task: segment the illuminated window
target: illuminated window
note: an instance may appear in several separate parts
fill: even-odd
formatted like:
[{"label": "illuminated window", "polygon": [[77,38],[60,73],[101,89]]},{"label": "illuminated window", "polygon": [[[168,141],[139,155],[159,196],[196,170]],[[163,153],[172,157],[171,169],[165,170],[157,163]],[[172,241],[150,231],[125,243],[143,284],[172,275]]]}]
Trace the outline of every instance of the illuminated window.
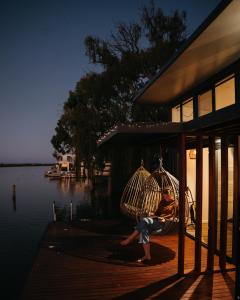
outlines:
[{"label": "illuminated window", "polygon": [[172,110],[172,122],[181,122],[180,113],[180,105],[173,107]]},{"label": "illuminated window", "polygon": [[215,88],[216,106],[216,110],[218,110],[235,103],[235,79],[232,75],[216,84]]},{"label": "illuminated window", "polygon": [[210,90],[204,93],[199,95],[198,98],[198,116],[202,116],[207,114],[211,112],[212,112],[212,91]]},{"label": "illuminated window", "polygon": [[189,99],[184,102],[183,101],[182,108],[182,119],[184,122],[188,121],[193,120],[193,99],[191,99],[193,98]]}]

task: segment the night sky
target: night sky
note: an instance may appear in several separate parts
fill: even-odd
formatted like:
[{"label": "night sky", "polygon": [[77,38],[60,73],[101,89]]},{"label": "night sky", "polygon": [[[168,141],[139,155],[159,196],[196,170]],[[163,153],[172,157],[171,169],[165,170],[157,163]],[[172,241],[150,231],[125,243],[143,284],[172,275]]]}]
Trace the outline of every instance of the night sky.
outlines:
[{"label": "night sky", "polygon": [[[0,0],[0,7],[0,138],[0,163],[49,162],[55,161],[52,156],[53,150],[50,141],[59,118],[62,112],[63,104],[67,99],[69,91],[74,89],[76,82],[87,72],[96,68],[89,63],[85,55],[84,42],[85,36],[89,34],[103,38],[107,38],[118,21],[130,21],[137,20],[139,16],[139,10],[148,0],[95,0]],[[220,0],[205,0],[199,1],[185,0],[156,0],[155,2],[167,13],[171,13],[176,9],[187,10],[188,34],[192,33],[218,4]]]}]

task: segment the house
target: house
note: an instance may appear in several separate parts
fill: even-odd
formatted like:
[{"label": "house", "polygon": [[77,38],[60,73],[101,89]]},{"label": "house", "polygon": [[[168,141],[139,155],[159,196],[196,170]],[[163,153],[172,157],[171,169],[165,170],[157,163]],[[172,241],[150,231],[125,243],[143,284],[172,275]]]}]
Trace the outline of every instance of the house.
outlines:
[{"label": "house", "polygon": [[[240,0],[222,1],[188,40],[184,46],[136,96],[135,101],[143,103],[164,105],[169,111],[169,123],[121,125],[114,128],[99,140],[99,145],[111,143],[136,143],[149,142],[170,145],[177,150],[177,156],[179,183],[179,219],[178,274],[184,274],[184,245],[185,233],[194,236],[195,242],[195,271],[200,272],[201,268],[201,248],[203,244],[208,247],[207,272],[213,272],[213,261],[215,253],[219,254],[219,265],[221,270],[225,272],[227,260],[233,262],[236,266],[236,299],[240,299],[240,175]],[[185,190],[188,185],[193,192],[195,201],[195,228],[185,228]]]},{"label": "house", "polygon": [[66,154],[58,154],[57,157],[57,165],[60,171],[66,171],[68,172],[74,170],[75,160],[75,155],[68,153]]}]

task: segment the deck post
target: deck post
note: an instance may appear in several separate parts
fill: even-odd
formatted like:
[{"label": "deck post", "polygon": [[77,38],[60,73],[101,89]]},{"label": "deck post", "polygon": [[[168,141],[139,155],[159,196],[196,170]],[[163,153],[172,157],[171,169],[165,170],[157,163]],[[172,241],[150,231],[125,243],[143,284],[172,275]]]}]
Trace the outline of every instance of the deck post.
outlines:
[{"label": "deck post", "polygon": [[195,271],[197,272],[201,272],[201,248],[202,240],[201,242],[202,234],[202,197],[203,175],[203,144],[202,137],[200,134],[198,137],[197,135],[196,148],[196,216],[195,237]]},{"label": "deck post", "polygon": [[208,216],[208,246],[207,265],[207,269],[209,272],[213,272],[214,260],[215,247],[216,233],[217,228],[216,225],[216,204],[217,200],[216,195],[216,159],[215,154],[216,156],[215,143],[215,137],[210,135],[209,140],[209,193],[208,200],[209,198],[208,209],[209,209]]},{"label": "deck post", "polygon": [[180,275],[184,275],[184,258],[185,226],[185,202],[186,180],[186,138],[185,134],[182,133],[180,136],[179,151],[179,219],[178,240],[178,274]]},{"label": "deck post", "polygon": [[234,238],[233,242],[235,247],[235,253],[236,253],[235,257],[236,269],[235,290],[235,299],[240,299],[240,254],[239,256],[240,250],[240,188],[239,184],[240,172],[240,136],[236,136],[235,138],[234,149],[234,216],[233,220],[234,224]]},{"label": "deck post", "polygon": [[221,143],[221,210],[220,231],[220,250],[219,265],[221,270],[225,270],[226,268],[226,260],[227,238],[227,227],[228,205],[228,143],[227,138],[226,136],[222,136]]}]

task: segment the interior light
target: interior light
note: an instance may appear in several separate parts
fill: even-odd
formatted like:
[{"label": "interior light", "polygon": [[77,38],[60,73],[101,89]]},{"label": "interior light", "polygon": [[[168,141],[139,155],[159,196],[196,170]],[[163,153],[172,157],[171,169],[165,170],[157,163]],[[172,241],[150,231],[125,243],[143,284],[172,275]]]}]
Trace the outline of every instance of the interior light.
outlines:
[{"label": "interior light", "polygon": [[191,149],[189,152],[189,158],[192,159],[196,159],[196,149]]}]

